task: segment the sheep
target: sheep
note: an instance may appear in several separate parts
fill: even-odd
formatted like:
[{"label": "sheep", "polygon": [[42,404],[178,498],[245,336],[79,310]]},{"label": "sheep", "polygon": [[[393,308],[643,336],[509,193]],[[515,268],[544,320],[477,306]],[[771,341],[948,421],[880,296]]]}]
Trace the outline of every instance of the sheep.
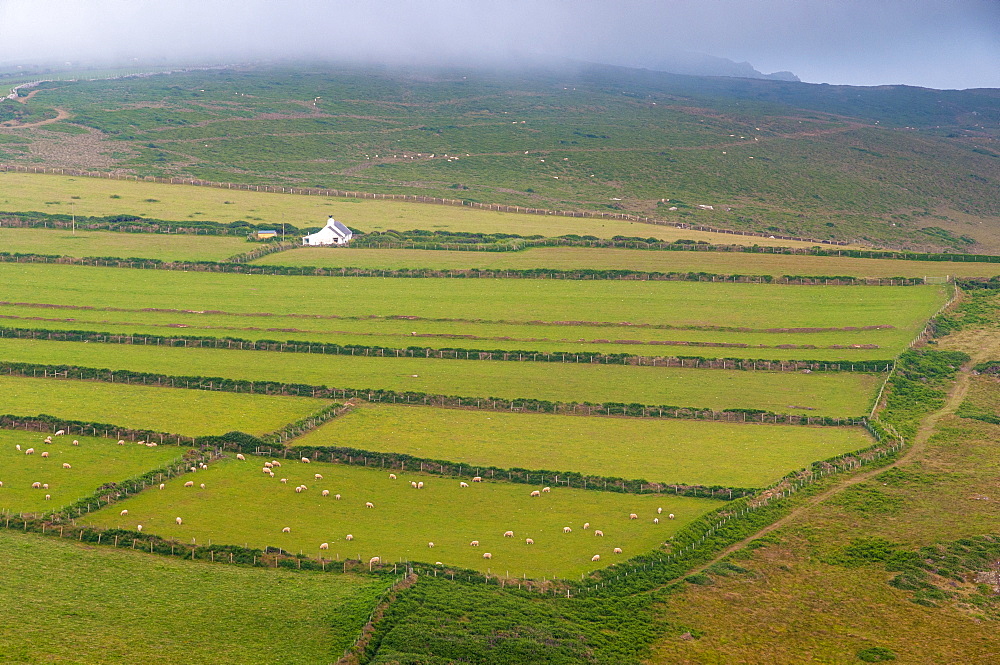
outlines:
[{"label": "sheep", "polygon": [[492,554],[488,552],[487,552],[483,554],[483,558],[486,559],[492,559]]},{"label": "sheep", "polygon": [[614,554],[620,554],[622,553],[622,549],[618,547],[615,547],[613,551]]},{"label": "sheep", "polygon": [[600,560],[600,555],[594,555],[591,560],[594,562],[596,562]]},{"label": "sheep", "polygon": [[295,492],[298,493],[302,493],[303,491],[303,490],[302,486],[299,486],[295,488]]},{"label": "sheep", "polygon": [[572,531],[572,529],[570,527],[566,526],[563,528],[563,532],[566,533],[571,533]]},{"label": "sheep", "polygon": [[417,483],[417,487],[418,489],[422,489],[424,487],[424,483],[421,481]]},{"label": "sheep", "polygon": [[398,479],[397,478],[396,474],[390,473],[389,475],[389,479],[394,480]]},{"label": "sheep", "polygon": [[192,466],[191,468],[190,466],[190,471],[192,472],[196,472],[198,470],[197,467]]},{"label": "sheep", "polygon": [[634,513],[632,513],[629,515],[629,519],[632,520],[638,519],[638,515]]},{"label": "sheep", "polygon": [[417,484],[415,481],[411,481],[410,484],[412,488],[417,488]]},{"label": "sheep", "polygon": [[140,523],[138,526],[137,524],[137,528],[136,530],[140,532],[142,531],[143,527]]},{"label": "sheep", "polygon": [[668,519],[672,519],[671,520],[675,519],[675,515],[671,513],[671,514],[668,515]]},{"label": "sheep", "polygon": [[194,482],[192,481],[188,481],[184,483],[184,487],[192,487],[194,486]]},{"label": "sheep", "polygon": [[583,529],[585,530],[589,529],[590,525],[590,523],[589,522],[585,522],[583,525]]},{"label": "sheep", "polygon": [[318,474],[314,474],[315,481],[316,480],[322,480],[323,478],[323,476],[322,475],[317,473]]},{"label": "sheep", "polygon": [[42,485],[42,489],[49,489],[49,485],[47,483],[43,483]]},{"label": "sheep", "polygon": [[354,538],[355,537],[351,534],[347,534],[344,538],[348,541],[352,541]]},{"label": "sheep", "polygon": [[659,518],[654,518],[653,521],[654,524],[658,524],[659,522]]},{"label": "sheep", "polygon": [[469,487],[468,483],[464,482],[465,481],[460,481],[460,485],[459,483],[460,488],[467,488]]},{"label": "sheep", "polygon": [[602,530],[595,530],[594,535],[597,537],[603,537],[604,535]]},{"label": "sheep", "polygon": [[176,516],[175,521],[177,525],[181,525],[182,523],[183,522],[181,517],[177,517]]},{"label": "sheep", "polygon": [[165,483],[161,483],[159,486],[159,489],[162,490],[165,488]]},{"label": "sheep", "polygon": [[657,514],[662,514],[663,510],[662,507],[658,507],[657,510]]},{"label": "sheep", "polygon": [[281,478],[280,481],[281,483],[286,484],[287,484],[288,480],[287,478]]},{"label": "sheep", "polygon": [[30,486],[34,489],[38,489],[41,488],[41,483],[39,482],[35,482]]},{"label": "sheep", "polygon": [[503,536],[506,537],[514,537],[514,532],[511,530],[507,530],[509,531],[504,532]]},{"label": "sheep", "polygon": [[121,516],[127,516],[129,512],[127,509],[123,509],[120,513]]},{"label": "sheep", "polygon": [[329,543],[325,542],[320,544],[319,549],[322,550],[328,550],[329,548]]},{"label": "sheep", "polygon": [[276,460],[272,460],[271,462],[272,466],[276,467],[280,467],[281,466],[281,462]]},{"label": "sheep", "polygon": [[530,492],[530,496],[533,497],[540,497],[540,493],[538,490],[534,490]]},{"label": "sheep", "polygon": [[21,450],[21,448],[20,444],[16,444],[16,449],[19,453]]},{"label": "sheep", "polygon": [[243,454],[239,453],[237,453],[236,458],[238,460],[244,461],[245,460],[245,456]]},{"label": "sheep", "polygon": [[330,493],[329,490],[322,490],[321,495],[322,496],[324,497],[329,496]]},{"label": "sheep", "polygon": [[59,429],[61,430],[56,431],[54,435],[56,436],[60,436],[65,434],[65,430]]},{"label": "sheep", "polygon": [[311,463],[311,460],[307,457],[302,457],[301,460],[302,463]]},{"label": "sheep", "polygon": [[79,440],[73,440],[72,445],[75,446],[79,446],[80,444]]},{"label": "sheep", "polygon": [[478,540],[474,540],[470,542],[470,546],[475,547],[479,547],[480,544]]},{"label": "sheep", "polygon": [[33,448],[27,448],[25,452],[26,455],[31,455],[35,452]]},{"label": "sheep", "polygon": [[41,453],[41,457],[43,458],[47,458],[49,457],[49,453],[48,451],[44,451]]},{"label": "sheep", "polygon": [[147,444],[146,442],[146,447],[156,447],[159,445],[155,442],[148,442]]},{"label": "sheep", "polygon": [[432,542],[428,542],[428,546],[429,548],[433,548],[434,547],[434,543]]},{"label": "sheep", "polygon": [[45,444],[51,444],[52,442],[52,438],[51,436],[47,436],[44,441]]},{"label": "sheep", "polygon": [[0,488],[4,487],[3,486],[3,484],[1,480],[0,482]]},{"label": "sheep", "polygon": [[200,489],[206,489],[206,487],[205,483],[201,483],[200,485]]},{"label": "sheep", "polygon": [[368,508],[374,508],[374,504],[371,502],[366,502],[365,507]]},{"label": "sheep", "polygon": [[290,533],[290,527],[289,527],[285,526],[287,527],[282,528],[282,533]]},{"label": "sheep", "polygon": [[45,500],[49,500],[51,499],[51,495],[50,494],[46,494],[44,498]]},{"label": "sheep", "polygon": [[541,491],[546,493],[550,493],[551,491],[551,487],[543,487]]},{"label": "sheep", "polygon": [[336,494],[334,498],[337,500],[339,500],[341,499],[341,495],[340,494]]},{"label": "sheep", "polygon": [[273,472],[267,467],[263,467],[262,469],[262,473],[269,475],[273,475]]},{"label": "sheep", "polygon": [[265,462],[263,466],[269,469],[273,467],[273,464],[270,462]]},{"label": "sheep", "polygon": [[478,476],[477,476],[472,479],[473,482],[482,482],[482,477]]},{"label": "sheep", "polygon": [[374,556],[370,558],[369,563],[370,566],[374,564],[376,564],[380,563],[380,557],[378,556]]},{"label": "sheep", "polygon": [[531,538],[526,538],[525,541],[526,545],[533,545],[534,543],[533,539]]},{"label": "sheep", "polygon": [[125,441],[120,439],[120,440],[117,441],[117,445],[121,446],[125,445]]}]

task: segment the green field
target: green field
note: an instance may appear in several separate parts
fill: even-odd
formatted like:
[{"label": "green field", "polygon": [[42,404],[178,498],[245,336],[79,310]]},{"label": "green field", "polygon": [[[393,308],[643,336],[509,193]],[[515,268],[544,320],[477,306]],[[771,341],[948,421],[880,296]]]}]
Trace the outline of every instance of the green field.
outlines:
[{"label": "green field", "polygon": [[144,234],[78,230],[74,233],[68,230],[25,228],[0,228],[0,251],[12,253],[31,253],[78,257],[108,256],[128,258],[134,257],[149,258],[170,261],[224,261],[227,257],[255,248],[240,237],[176,234]]},{"label": "green field", "polygon": [[487,466],[576,472],[659,482],[748,487],[761,487],[810,462],[869,446],[871,440],[862,429],[733,424],[691,421],[658,421],[536,414],[518,414],[366,404],[346,416],[342,416],[295,440],[294,445],[351,447],[371,451],[402,453],[420,457]]},{"label": "green field", "polygon": [[191,562],[133,552],[81,546],[73,542],[0,531],[0,552],[5,564],[5,583],[0,586],[0,604],[11,609],[0,626],[0,661],[7,663],[33,663],[48,662],[105,664],[171,662],[245,665],[283,663],[305,665],[335,662],[356,638],[389,580],[345,575],[306,574],[283,570],[265,570]]},{"label": "green field", "polygon": [[319,410],[329,403],[325,400],[302,397],[267,396],[59,379],[0,376],[0,413],[22,416],[33,416],[42,413],[66,419],[106,423],[123,427],[145,429],[189,436],[217,435],[236,430],[259,435],[270,432]]},{"label": "green field", "polygon": [[383,389],[488,398],[515,399],[525,398],[566,402],[618,402],[716,409],[749,408],[817,416],[854,417],[868,412],[874,391],[881,379],[876,375],[856,373],[814,373],[717,370],[564,363],[482,361],[338,356],[169,347],[0,339],[0,357],[11,361],[50,364],[64,364],[185,375],[198,374],[202,376],[321,385],[332,387]]},{"label": "green field", "polygon": [[1000,274],[1000,263],[913,261],[796,255],[781,255],[726,252],[637,250],[606,248],[566,247],[537,247],[515,252],[462,251],[442,250],[303,247],[258,258],[254,263],[274,265],[332,267],[356,267],[378,269],[415,268],[454,269],[504,269],[521,270],[542,268],[568,270],[589,269],[661,272],[705,272],[718,274],[852,276],[864,277],[989,276]]},{"label": "green field", "polygon": [[[97,526],[132,528],[141,523],[145,532],[185,541],[277,546],[288,551],[336,559],[380,556],[387,563],[410,560],[443,563],[512,576],[573,576],[614,563],[613,547],[622,547],[621,559],[653,549],[690,521],[719,504],[715,501],[680,496],[633,495],[553,487],[553,492],[530,498],[534,486],[502,482],[473,483],[469,488],[460,488],[458,479],[397,472],[398,479],[390,480],[388,471],[322,463],[285,462],[273,479],[259,472],[262,458],[248,456],[246,461],[223,461],[196,475],[206,489],[182,487],[186,477],[171,480],[164,491],[148,490],[116,505],[112,509],[89,514],[84,521]],[[657,506],[678,518],[653,524]],[[423,489],[412,489],[410,481],[425,481]],[[118,514],[118,505],[130,511],[125,519]],[[293,489],[301,483],[309,488],[300,494]],[[594,529],[604,530],[605,538],[594,537]],[[515,538],[502,537],[506,530],[514,530]],[[331,545],[327,552],[318,549],[323,541]],[[480,547],[470,547],[471,540],[480,540]],[[641,519],[629,520],[629,513],[639,514]],[[595,554],[601,554],[601,562],[590,561]],[[332,495],[322,498],[321,490],[328,489]],[[482,557],[486,551],[494,555],[490,561]],[[589,531],[581,527],[586,521],[593,525]],[[375,509],[366,509],[365,502],[373,502]],[[571,526],[572,533],[563,533],[563,526]],[[534,538],[534,545],[526,545],[525,538]],[[313,479],[318,472],[324,480]]]},{"label": "green field", "polygon": [[810,246],[814,243],[705,232],[610,219],[601,220],[506,213],[454,206],[254,192],[193,186],[53,175],[0,172],[0,211],[24,211],[99,216],[126,214],[171,221],[213,221],[225,223],[241,220],[257,223],[289,223],[299,228],[323,226],[328,215],[364,232],[417,229],[555,236],[567,234],[591,235],[607,238],[617,235],[651,237],[667,241],[686,239],[724,244],[753,244],[775,246]]},{"label": "green field", "polygon": [[[547,351],[598,351],[670,356],[679,350],[655,342],[698,342],[744,344],[751,348],[693,348],[686,355],[764,358],[885,359],[902,351],[947,296],[943,287],[801,287],[778,285],[679,282],[334,278],[193,273],[29,264],[0,264],[6,297],[0,312],[8,326],[100,330],[165,335],[171,329],[183,329],[185,334],[256,339],[305,339],[404,347],[416,343],[437,348],[509,349]],[[743,327],[751,331],[660,329],[647,326]],[[825,332],[766,332],[794,328],[835,328]],[[885,325],[881,330],[838,330]],[[815,347],[778,349],[779,344]],[[117,285],[112,291],[105,287],[109,280]]]},{"label": "green field", "polygon": [[[170,445],[149,447],[132,444],[119,446],[111,439],[75,435],[54,437],[52,444],[44,444],[45,434],[11,430],[0,430],[0,506],[0,510],[15,513],[57,510],[93,493],[101,485],[126,479],[160,467],[180,457],[184,449]],[[48,489],[31,489],[33,482],[48,484]],[[24,454],[31,447],[36,452],[31,455]],[[44,450],[51,455],[45,459],[41,455]],[[74,438],[80,442],[79,446],[71,445]],[[71,469],[62,468],[64,463],[71,464]],[[45,494],[51,495],[51,500],[45,501]],[[15,446],[20,445],[22,450],[18,451]]]}]

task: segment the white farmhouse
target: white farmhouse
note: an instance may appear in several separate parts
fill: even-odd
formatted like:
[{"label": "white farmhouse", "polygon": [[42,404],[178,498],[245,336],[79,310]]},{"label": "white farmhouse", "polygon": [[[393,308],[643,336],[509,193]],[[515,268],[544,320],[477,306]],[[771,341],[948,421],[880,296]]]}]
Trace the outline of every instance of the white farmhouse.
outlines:
[{"label": "white farmhouse", "polygon": [[303,237],[303,245],[316,246],[343,245],[348,243],[353,238],[353,233],[343,224],[330,216],[325,226],[317,232]]}]

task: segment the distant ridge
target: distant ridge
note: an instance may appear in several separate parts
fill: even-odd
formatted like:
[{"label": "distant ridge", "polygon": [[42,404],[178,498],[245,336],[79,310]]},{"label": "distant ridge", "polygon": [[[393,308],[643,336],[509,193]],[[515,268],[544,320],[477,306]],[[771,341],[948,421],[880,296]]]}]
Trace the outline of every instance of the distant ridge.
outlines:
[{"label": "distant ridge", "polygon": [[795,74],[789,71],[780,71],[769,74],[765,74],[757,70],[748,62],[736,62],[729,59],[706,54],[682,51],[671,51],[654,60],[641,64],[647,69],[677,74],[700,76],[719,76],[754,79],[762,79],[799,82],[800,80]]}]

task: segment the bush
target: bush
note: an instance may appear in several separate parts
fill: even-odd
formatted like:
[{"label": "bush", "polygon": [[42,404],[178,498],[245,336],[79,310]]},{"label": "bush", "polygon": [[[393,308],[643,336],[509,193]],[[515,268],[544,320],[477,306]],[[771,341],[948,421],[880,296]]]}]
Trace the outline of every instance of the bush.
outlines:
[{"label": "bush", "polygon": [[877,647],[870,647],[860,650],[857,654],[857,658],[862,661],[871,663],[878,662],[883,662],[896,660],[896,656],[894,652],[887,648]]}]

